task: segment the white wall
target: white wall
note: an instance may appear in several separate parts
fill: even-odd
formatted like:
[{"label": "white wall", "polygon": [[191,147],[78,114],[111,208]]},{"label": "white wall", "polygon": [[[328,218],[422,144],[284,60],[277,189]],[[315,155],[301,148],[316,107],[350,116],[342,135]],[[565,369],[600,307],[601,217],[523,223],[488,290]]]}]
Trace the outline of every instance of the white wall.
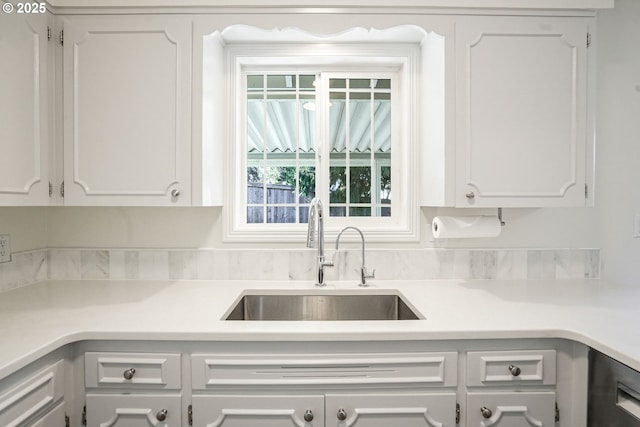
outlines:
[{"label": "white wall", "polygon": [[[221,240],[221,217],[219,208],[48,208],[49,247],[143,248],[220,248],[226,246]],[[394,245],[383,245],[397,247],[418,247],[521,248],[598,248],[595,209],[558,209],[505,209],[504,218],[507,223],[500,237],[493,239],[468,239],[435,243],[431,241],[430,222],[434,215],[456,213],[449,209],[423,209],[422,240],[414,244]],[[261,246],[304,247],[302,239],[299,244],[293,243],[278,245],[270,244]],[[496,210],[479,210],[480,213],[496,214]],[[370,247],[381,247],[372,243]]]},{"label": "white wall", "polygon": [[[596,209],[506,209],[503,214],[507,224],[499,238],[491,239],[451,241],[444,243],[432,243],[429,229],[430,219],[437,214],[452,214],[451,210],[422,209],[422,241],[402,247],[538,248],[603,248],[604,276],[625,282],[640,282],[640,268],[635,268],[640,260],[640,239],[632,239],[632,215],[640,210],[640,192],[633,184],[640,184],[640,168],[633,163],[640,160],[640,84],[640,56],[637,52],[640,45],[640,0],[617,0],[615,10],[599,10],[598,33],[595,39],[598,55],[598,140],[596,166]],[[0,233],[11,233],[14,251],[21,251],[45,247],[150,248],[218,248],[227,246],[221,240],[221,208],[56,208],[0,208]],[[295,248],[296,244],[282,245]]]},{"label": "white wall", "polygon": [[9,234],[11,237],[11,248],[13,252],[18,252],[46,248],[48,244],[47,219],[47,213],[45,208],[2,207],[0,210],[0,234]]},{"label": "white wall", "polygon": [[602,276],[619,282],[640,285],[640,239],[633,238],[633,218],[640,210],[640,0],[616,0],[614,9],[599,11],[597,44],[598,52],[598,102],[597,117],[598,121],[596,183],[596,207],[598,218],[602,265]]}]

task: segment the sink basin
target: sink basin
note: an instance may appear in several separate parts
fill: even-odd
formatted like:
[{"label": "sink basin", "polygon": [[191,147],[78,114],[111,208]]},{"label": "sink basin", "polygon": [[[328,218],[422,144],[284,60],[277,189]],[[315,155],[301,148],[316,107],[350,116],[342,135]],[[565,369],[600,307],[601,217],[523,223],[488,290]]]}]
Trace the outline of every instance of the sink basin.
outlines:
[{"label": "sink basin", "polygon": [[390,320],[418,320],[424,318],[398,294],[388,293],[384,294],[376,293],[334,293],[326,292],[304,293],[299,291],[294,293],[289,292],[245,294],[231,307],[223,319],[231,321],[235,320],[254,321],[340,321],[351,320],[359,321]]}]

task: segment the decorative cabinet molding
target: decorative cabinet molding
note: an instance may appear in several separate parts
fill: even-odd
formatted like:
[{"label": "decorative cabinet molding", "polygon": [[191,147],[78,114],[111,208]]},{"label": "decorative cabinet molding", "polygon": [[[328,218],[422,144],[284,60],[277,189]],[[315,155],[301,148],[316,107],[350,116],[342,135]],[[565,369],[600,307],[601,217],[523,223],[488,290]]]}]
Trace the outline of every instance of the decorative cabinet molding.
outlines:
[{"label": "decorative cabinet molding", "polygon": [[588,19],[500,17],[464,19],[456,28],[456,163],[454,204],[458,207],[517,207],[582,206],[586,205],[585,188],[589,178],[587,154],[592,153],[586,146],[592,142],[587,115],[587,49]]},{"label": "decorative cabinet molding", "polygon": [[115,387],[131,389],[143,388],[160,389],[181,389],[181,354],[113,353],[101,353],[87,352],[85,356],[85,385],[92,388]]},{"label": "decorative cabinet molding", "polygon": [[248,425],[255,427],[276,427],[280,426],[313,427],[324,427],[324,396],[320,395],[284,395],[193,395],[193,426],[225,427],[240,427]]},{"label": "decorative cabinet molding", "polygon": [[65,205],[114,205],[135,206],[190,205],[191,159],[190,116],[191,82],[191,35],[189,18],[172,16],[73,16],[64,18],[64,109]]},{"label": "decorative cabinet molding", "polygon": [[87,416],[87,426],[113,427],[156,427],[181,426],[182,412],[181,395],[120,395],[86,394]]},{"label": "decorative cabinet molding", "polygon": [[547,392],[524,392],[468,393],[467,402],[467,427],[528,427],[532,426],[545,427],[555,427],[555,404],[556,396],[555,392],[549,391]]},{"label": "decorative cabinet molding", "polygon": [[65,378],[64,367],[64,359],[57,362],[34,374],[16,386],[0,394],[0,426],[20,426],[35,422],[46,426],[55,424],[46,424],[44,420],[60,420],[60,408],[51,409],[64,399],[64,382]]},{"label": "decorative cabinet molding", "polygon": [[[326,427],[387,427],[391,425],[401,425],[405,427],[429,427],[456,426],[456,393],[452,391],[442,393],[388,394],[327,394],[326,399]],[[344,422],[340,420],[343,413],[345,417]]]},{"label": "decorative cabinet molding", "polygon": [[49,64],[51,60],[47,38],[52,19],[50,14],[30,14],[0,13],[0,94],[0,146],[2,150],[0,157],[0,205],[47,205],[49,196],[49,124],[48,120],[49,106]]}]

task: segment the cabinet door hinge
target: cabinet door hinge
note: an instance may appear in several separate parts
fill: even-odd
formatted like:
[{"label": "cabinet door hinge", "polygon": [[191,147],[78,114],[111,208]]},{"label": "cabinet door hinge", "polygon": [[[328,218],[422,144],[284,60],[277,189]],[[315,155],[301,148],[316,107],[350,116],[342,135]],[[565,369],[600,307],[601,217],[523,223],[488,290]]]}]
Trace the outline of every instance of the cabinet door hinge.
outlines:
[{"label": "cabinet door hinge", "polygon": [[188,424],[189,426],[193,426],[193,411],[191,403],[188,407]]},{"label": "cabinet door hinge", "polygon": [[49,197],[52,197],[53,195],[53,185],[50,181],[49,184],[48,189]]},{"label": "cabinet door hinge", "polygon": [[70,427],[70,420],[69,416],[65,413],[65,427]]},{"label": "cabinet door hinge", "polygon": [[460,404],[458,403],[456,403],[456,410],[455,419],[455,423],[458,424],[460,423],[460,417],[461,413]]},{"label": "cabinet door hinge", "polygon": [[63,180],[60,186],[60,195],[63,199],[65,195],[65,191],[64,182]]},{"label": "cabinet door hinge", "polygon": [[62,45],[64,45],[64,32],[62,29],[60,32],[59,38],[61,46]]},{"label": "cabinet door hinge", "polygon": [[82,424],[83,426],[87,426],[87,417],[86,402],[84,406],[83,405],[82,418]]},{"label": "cabinet door hinge", "polygon": [[47,40],[50,41],[52,36],[52,32],[51,27],[47,26]]},{"label": "cabinet door hinge", "polygon": [[588,197],[588,184],[585,184],[585,199],[589,198]]},{"label": "cabinet door hinge", "polygon": [[592,41],[592,39],[591,35],[588,31],[587,34],[587,36],[586,45],[588,49],[591,45]]},{"label": "cabinet door hinge", "polygon": [[560,420],[560,411],[557,402],[555,404],[555,421],[557,424]]}]

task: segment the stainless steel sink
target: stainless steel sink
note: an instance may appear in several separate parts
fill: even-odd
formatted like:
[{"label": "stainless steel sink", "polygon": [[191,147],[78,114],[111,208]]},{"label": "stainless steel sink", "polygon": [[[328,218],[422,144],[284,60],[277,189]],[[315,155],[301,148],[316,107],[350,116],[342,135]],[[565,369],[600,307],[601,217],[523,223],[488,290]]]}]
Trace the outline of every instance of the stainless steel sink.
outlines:
[{"label": "stainless steel sink", "polygon": [[357,321],[388,320],[416,320],[423,319],[419,312],[409,305],[400,295],[389,293],[384,294],[374,293],[337,293],[319,292],[313,293],[291,292],[283,293],[276,293],[245,294],[232,306],[225,316],[224,320],[265,321],[340,321],[353,320]]}]

